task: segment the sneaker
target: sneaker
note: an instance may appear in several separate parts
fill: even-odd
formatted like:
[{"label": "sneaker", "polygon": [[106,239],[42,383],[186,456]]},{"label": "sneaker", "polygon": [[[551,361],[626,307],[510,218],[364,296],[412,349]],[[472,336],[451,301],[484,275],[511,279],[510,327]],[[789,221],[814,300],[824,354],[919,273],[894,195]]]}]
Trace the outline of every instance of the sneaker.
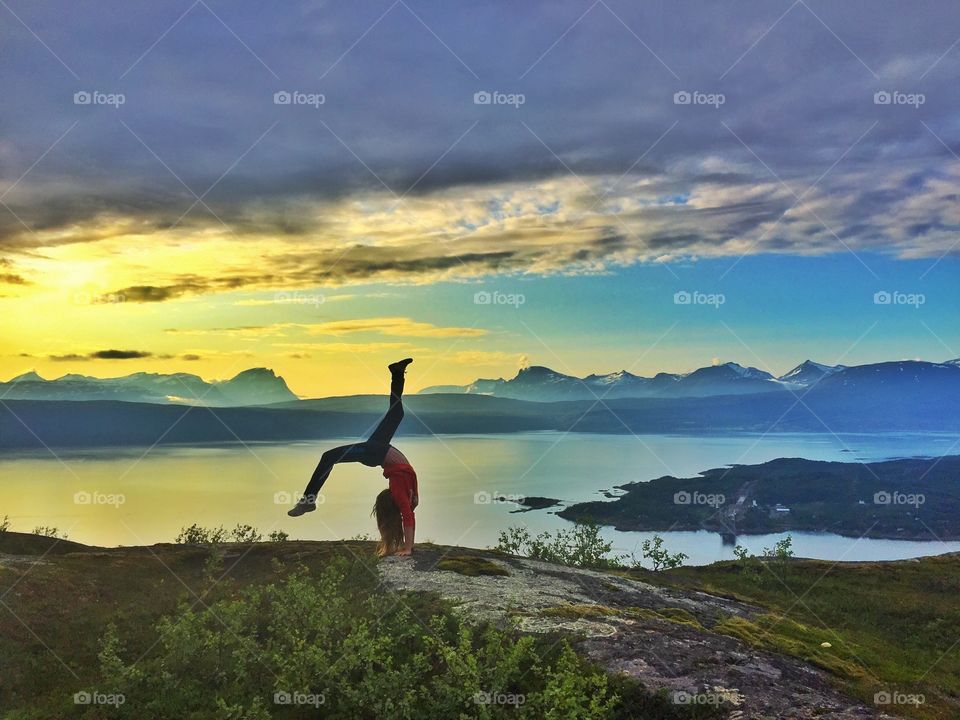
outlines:
[{"label": "sneaker", "polygon": [[408,358],[392,363],[388,367],[389,371],[390,369],[391,374],[395,374],[398,372],[404,372],[407,366],[413,362],[413,358]]},{"label": "sneaker", "polygon": [[306,513],[311,512],[316,510],[316,503],[309,501],[305,498],[302,498],[293,508],[289,510],[287,514],[291,517],[298,517]]}]

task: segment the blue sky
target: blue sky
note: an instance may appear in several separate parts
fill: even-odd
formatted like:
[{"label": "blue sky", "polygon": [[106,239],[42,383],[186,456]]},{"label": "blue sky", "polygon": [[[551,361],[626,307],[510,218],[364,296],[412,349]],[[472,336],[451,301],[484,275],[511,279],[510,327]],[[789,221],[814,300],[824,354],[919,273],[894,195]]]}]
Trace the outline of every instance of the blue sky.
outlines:
[{"label": "blue sky", "polygon": [[[304,394],[357,391],[369,385],[369,371],[397,353],[416,352],[425,360],[419,384],[467,381],[478,375],[508,375],[527,362],[572,372],[685,370],[730,359],[781,373],[802,360],[861,362],[910,357],[939,360],[960,354],[956,325],[960,120],[954,85],[960,65],[960,9],[940,3],[852,2],[631,3],[613,0],[460,3],[416,1],[251,3],[218,1],[34,3],[12,0],[5,5],[3,104],[0,116],[0,369],[115,375],[142,369],[221,376],[250,365],[271,365]],[[478,290],[523,295],[523,304],[474,304]],[[135,350],[130,360],[97,359],[99,350]],[[691,304],[675,304],[677,292],[691,293]]]}]

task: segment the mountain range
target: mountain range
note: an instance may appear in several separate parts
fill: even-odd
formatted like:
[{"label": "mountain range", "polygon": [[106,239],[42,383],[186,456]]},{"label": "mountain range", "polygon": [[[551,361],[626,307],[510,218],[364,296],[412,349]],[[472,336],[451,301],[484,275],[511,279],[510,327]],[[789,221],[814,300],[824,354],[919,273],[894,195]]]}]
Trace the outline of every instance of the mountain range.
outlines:
[{"label": "mountain range", "polygon": [[297,400],[297,396],[289,390],[283,378],[266,368],[250,368],[227,380],[208,382],[196,375],[186,373],[164,374],[140,372],[116,378],[99,378],[76,374],[70,374],[48,381],[33,370],[0,384],[0,400],[66,400],[79,401],[98,400],[211,406],[215,407],[260,405]]},{"label": "mountain range", "polygon": [[[625,370],[607,374],[592,374],[580,378],[537,365],[522,369],[511,379],[479,379],[467,385],[440,385],[423,388],[418,395],[478,395],[537,402],[657,398],[672,399],[786,393],[804,394],[814,389],[844,394],[854,392],[873,398],[903,399],[915,391],[942,393],[944,397],[955,397],[960,388],[960,359],[937,363],[918,361],[896,361],[854,366],[826,365],[807,360],[779,377],[754,367],[745,367],[733,362],[708,366],[683,374],[662,372],[650,377],[641,377]],[[71,373],[48,381],[32,370],[0,384],[0,400],[99,400],[220,407],[297,403],[298,399],[281,376],[266,368],[250,368],[228,380],[208,381],[189,373],[164,374],[140,372],[116,378],[100,378]]]},{"label": "mountain range", "polygon": [[445,385],[424,388],[419,394],[451,393],[456,394],[477,394],[539,402],[628,398],[688,398],[765,393],[806,392],[814,388],[850,389],[855,387],[864,392],[884,392],[907,383],[946,384],[954,393],[960,386],[960,359],[937,363],[918,361],[895,361],[856,366],[826,365],[807,360],[780,377],[753,367],[745,367],[733,362],[705,367],[683,374],[661,372],[652,377],[637,376],[625,370],[604,375],[592,374],[582,378],[563,374],[546,367],[534,366],[520,370],[513,379],[479,379],[465,386]]},{"label": "mountain range", "polygon": [[[513,380],[486,381],[491,394],[465,390],[412,394],[404,402],[408,411],[400,435],[422,435],[543,431],[646,434],[673,433],[704,435],[732,432],[899,433],[949,433],[942,438],[946,452],[953,450],[960,427],[960,362],[899,361],[830,369],[807,363],[777,379],[751,369],[717,366],[667,380],[643,379],[624,373],[589,377],[593,393],[583,398],[582,381],[544,368],[524,370]],[[189,392],[176,376],[131,376],[99,381],[68,376],[52,381],[23,376],[0,386],[0,448],[151,446],[158,443],[189,443],[278,441],[364,436],[387,408],[384,394],[297,400],[282,380],[269,370],[248,370],[228,382],[207,383],[195,378],[196,390]],[[655,397],[603,396],[604,389],[645,388],[660,382],[678,394]],[[545,401],[499,397],[495,393],[535,396]],[[117,401],[138,394],[153,401]],[[719,392],[732,387],[727,393],[702,396],[695,393]],[[19,400],[2,394],[17,391]]]}]

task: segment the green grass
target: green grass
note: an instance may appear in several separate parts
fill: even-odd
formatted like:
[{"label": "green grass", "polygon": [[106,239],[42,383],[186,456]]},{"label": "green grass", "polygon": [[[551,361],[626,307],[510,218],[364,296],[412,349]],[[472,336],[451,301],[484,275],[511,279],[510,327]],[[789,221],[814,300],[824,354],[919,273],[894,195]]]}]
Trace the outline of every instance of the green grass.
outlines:
[{"label": "green grass", "polygon": [[907,562],[887,563],[833,563],[818,561],[793,561],[776,577],[763,566],[726,562],[704,567],[681,568],[655,575],[653,581],[731,597],[764,607],[769,611],[752,621],[728,617],[712,628],[754,645],[800,657],[831,672],[837,683],[871,705],[874,693],[882,689],[925,695],[926,702],[918,706],[897,706],[893,711],[912,717],[951,720],[960,716],[960,646],[954,644],[960,639],[960,556],[944,556]]},{"label": "green grass", "polygon": [[[128,664],[144,653],[144,667],[163,661],[159,620],[184,618],[184,600],[202,614],[206,606],[222,607],[222,618],[240,612],[238,601],[248,589],[283,583],[293,568],[303,566],[309,577],[319,576],[335,561],[349,563],[341,591],[354,600],[373,597],[380,612],[390,612],[391,598],[378,598],[372,542],[222,544],[215,554],[208,548],[171,545],[99,551],[69,542],[8,532],[0,536],[0,591],[6,606],[0,605],[0,717],[24,719],[80,716],[69,700],[77,690],[99,686],[101,640],[113,624]],[[926,696],[924,705],[887,708],[903,715],[931,720],[952,720],[960,716],[960,620],[960,555],[895,563],[831,563],[815,561],[790,561],[776,577],[762,565],[731,562],[659,572],[619,571],[618,575],[736,598],[765,609],[754,618],[725,617],[709,628],[755,646],[803,658],[828,672],[839,686],[871,705],[874,693],[882,689]],[[620,717],[679,718],[694,717],[620,678],[608,679],[608,691],[620,695]],[[601,619],[616,614],[697,625],[696,619],[682,608],[613,608],[591,605],[570,605],[547,611],[557,617]],[[425,621],[455,622],[448,605],[431,594],[404,594],[404,605]],[[485,559],[465,554],[448,558],[468,573],[485,568]],[[421,639],[406,635],[404,642],[414,655]],[[268,628],[245,622],[236,627],[266,632]],[[575,672],[589,675],[598,669],[583,663]],[[557,660],[538,644],[544,662]]]},{"label": "green grass", "polygon": [[[9,609],[0,606],[0,716],[8,720],[37,720],[51,718],[229,718],[248,719],[317,717],[316,709],[276,706],[271,695],[281,687],[306,688],[321,677],[331,686],[323,716],[335,718],[564,717],[676,720],[715,717],[702,709],[672,705],[664,693],[651,694],[628,678],[607,675],[600,667],[576,656],[557,636],[526,636],[485,626],[467,627],[443,600],[430,593],[393,593],[380,587],[373,542],[224,543],[215,548],[175,545],[103,550],[50,544],[50,540],[8,533],[0,538],[0,554],[16,549],[18,557],[0,555],[0,593]],[[82,690],[123,693],[129,700],[119,710],[73,704],[73,694]],[[478,707],[471,699],[478,687],[525,694],[526,705]],[[340,663],[328,677],[321,671]]]}]

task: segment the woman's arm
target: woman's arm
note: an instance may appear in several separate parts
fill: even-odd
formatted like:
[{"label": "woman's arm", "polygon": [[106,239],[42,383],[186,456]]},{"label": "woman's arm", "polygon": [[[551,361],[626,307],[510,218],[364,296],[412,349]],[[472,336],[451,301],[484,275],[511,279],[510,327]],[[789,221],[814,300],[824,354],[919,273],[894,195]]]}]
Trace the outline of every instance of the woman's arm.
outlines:
[{"label": "woman's arm", "polygon": [[389,488],[401,516],[404,538],[404,548],[395,554],[401,555],[410,555],[412,551],[414,540],[415,518],[413,510],[413,491],[409,488],[391,478]]}]

